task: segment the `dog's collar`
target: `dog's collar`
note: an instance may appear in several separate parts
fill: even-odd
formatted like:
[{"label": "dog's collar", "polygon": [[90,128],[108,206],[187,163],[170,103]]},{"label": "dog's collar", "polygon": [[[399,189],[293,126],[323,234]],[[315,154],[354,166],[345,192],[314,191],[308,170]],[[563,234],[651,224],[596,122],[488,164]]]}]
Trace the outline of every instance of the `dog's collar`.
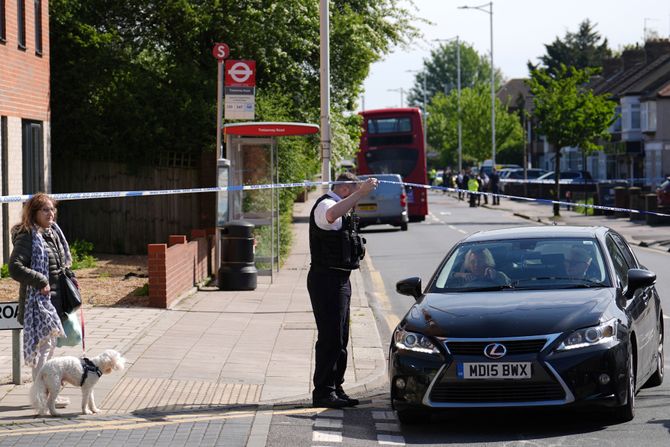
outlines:
[{"label": "dog's collar", "polygon": [[95,373],[98,377],[102,377],[102,372],[99,367],[94,364],[89,358],[83,357],[81,360],[81,365],[83,370],[83,374],[80,385],[82,387],[87,377],[89,372]]}]

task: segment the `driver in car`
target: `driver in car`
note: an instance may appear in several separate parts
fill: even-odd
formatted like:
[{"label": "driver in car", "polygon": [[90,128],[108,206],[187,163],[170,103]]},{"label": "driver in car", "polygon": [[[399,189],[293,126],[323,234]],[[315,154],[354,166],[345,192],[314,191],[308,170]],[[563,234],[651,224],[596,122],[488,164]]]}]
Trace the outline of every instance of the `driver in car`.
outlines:
[{"label": "driver in car", "polygon": [[585,248],[577,247],[572,247],[569,252],[565,260],[565,265],[566,275],[571,278],[586,278],[590,266],[592,261],[592,258]]},{"label": "driver in car", "polygon": [[492,282],[496,284],[510,284],[510,279],[506,274],[495,269],[495,261],[490,251],[486,248],[480,249],[469,249],[465,256],[462,271],[454,273],[453,277],[466,284],[479,281]]}]

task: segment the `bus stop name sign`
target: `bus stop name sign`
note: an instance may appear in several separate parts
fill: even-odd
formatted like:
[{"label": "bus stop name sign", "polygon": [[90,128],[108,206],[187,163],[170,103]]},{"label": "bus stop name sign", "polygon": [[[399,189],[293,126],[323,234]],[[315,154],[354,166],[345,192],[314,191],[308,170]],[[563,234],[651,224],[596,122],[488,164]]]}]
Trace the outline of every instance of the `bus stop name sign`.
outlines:
[{"label": "bus stop name sign", "polygon": [[4,303],[0,303],[0,330],[17,329],[22,329],[22,325],[18,322],[17,318],[18,308],[18,302],[8,302]]}]

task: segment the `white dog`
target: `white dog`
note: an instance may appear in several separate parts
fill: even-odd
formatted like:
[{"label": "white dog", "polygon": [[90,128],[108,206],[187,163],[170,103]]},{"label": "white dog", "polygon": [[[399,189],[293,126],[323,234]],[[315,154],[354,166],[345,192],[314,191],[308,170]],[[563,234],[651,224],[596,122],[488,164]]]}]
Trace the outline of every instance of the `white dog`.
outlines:
[{"label": "white dog", "polygon": [[69,356],[57,357],[47,361],[38,374],[31,388],[31,403],[41,417],[47,414],[47,408],[52,416],[59,416],[55,406],[57,396],[65,382],[82,389],[82,414],[91,414],[99,411],[94,402],[93,387],[98,381],[102,374],[108,374],[115,370],[123,370],[126,361],[119,352],[112,350],[107,350],[92,359]]}]

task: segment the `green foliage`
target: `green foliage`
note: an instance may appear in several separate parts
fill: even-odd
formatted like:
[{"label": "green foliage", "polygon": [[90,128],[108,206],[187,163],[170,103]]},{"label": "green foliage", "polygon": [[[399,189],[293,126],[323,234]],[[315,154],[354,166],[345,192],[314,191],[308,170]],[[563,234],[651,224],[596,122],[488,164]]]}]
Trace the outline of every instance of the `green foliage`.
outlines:
[{"label": "green foliage", "polygon": [[[574,211],[578,213],[590,216],[594,215],[594,210],[593,208],[581,206],[577,205],[576,207],[575,205]],[[592,198],[587,198],[585,202],[585,200],[577,200],[576,203],[579,204],[593,205],[593,198],[591,197]],[[585,212],[586,209],[586,214]]]},{"label": "green foliage", "polygon": [[3,264],[1,268],[0,269],[0,277],[2,278],[6,278],[10,276],[8,266],[8,264]]},{"label": "green foliage", "polygon": [[533,115],[537,120],[540,134],[545,135],[550,143],[557,149],[569,146],[578,147],[588,152],[600,149],[599,140],[609,138],[608,128],[615,117],[615,102],[610,100],[606,95],[595,95],[587,84],[595,70],[587,68],[582,70],[562,65],[558,71],[553,75],[546,70],[539,69],[532,72],[530,82],[531,92],[534,96],[534,106]]},{"label": "green foliage", "polygon": [[[607,39],[602,39],[601,35],[595,30],[595,24],[592,24],[588,18],[580,23],[578,32],[574,33],[568,31],[562,40],[557,37],[551,44],[545,44],[546,54],[539,58],[544,67],[551,73],[559,73],[561,65],[580,69],[601,67],[604,59],[612,56],[612,52],[609,48]],[[529,70],[531,71],[539,67],[529,64]]]},{"label": "green foliage", "polygon": [[[440,92],[449,95],[452,91],[457,90],[458,82],[457,45],[456,40],[442,44],[431,52],[430,57],[424,61],[423,69],[415,77],[415,81],[408,95],[408,103],[417,106],[423,105],[423,80],[426,76],[426,97],[429,104],[434,96]],[[491,73],[490,60],[487,56],[481,55],[468,43],[460,42],[461,88],[470,88],[482,85],[490,86],[490,79]],[[497,91],[502,81],[502,73],[496,68],[494,76],[494,84]]]},{"label": "green foliage", "polygon": [[[463,160],[468,164],[473,164],[491,157],[491,105],[490,92],[485,84],[472,88],[462,89],[461,96],[462,143]],[[458,158],[458,102],[457,91],[453,90],[448,97],[439,92],[434,98],[428,109],[429,114],[428,123],[428,133],[429,145],[440,152],[442,166],[447,165],[456,165]],[[523,130],[517,116],[508,112],[496,99],[496,150],[504,159],[506,151],[517,153],[523,149]]]},{"label": "green foliage", "polygon": [[[223,40],[231,46],[231,58],[256,60],[259,120],[268,115],[281,115],[288,121],[319,122],[319,4],[312,0],[254,1],[220,0],[206,2],[191,0],[138,0],[131,2],[117,2],[109,0],[54,0],[50,2],[52,67],[52,145],[55,156],[123,161],[129,164],[155,164],[160,155],[168,151],[196,155],[214,149],[216,122],[216,62],[211,53],[212,43]],[[405,43],[417,35],[413,14],[397,0],[332,0],[330,4],[331,26],[330,47],[332,116],[335,123],[347,121],[345,112],[353,110],[371,65],[397,45]]]},{"label": "green foliage", "polygon": [[149,286],[148,282],[146,283],[140,287],[136,288],[133,293],[136,296],[148,296],[149,294]]},{"label": "green foliage", "polygon": [[72,270],[75,270],[83,268],[91,268],[96,266],[97,260],[92,254],[93,250],[93,244],[89,242],[81,240],[77,240],[69,246],[72,258]]},{"label": "green foliage", "polygon": [[[538,124],[538,130],[553,146],[555,153],[555,170],[558,174],[555,181],[555,201],[560,199],[560,150],[565,147],[578,147],[587,153],[600,149],[600,141],[609,139],[610,135],[608,129],[615,117],[615,102],[608,99],[606,95],[595,95],[587,84],[595,70],[590,68],[578,69],[561,65],[557,72],[552,73],[544,69],[538,69],[531,72],[530,86],[531,92],[534,96],[534,106],[533,115]],[[554,214],[559,215],[559,207],[554,204]]]}]

